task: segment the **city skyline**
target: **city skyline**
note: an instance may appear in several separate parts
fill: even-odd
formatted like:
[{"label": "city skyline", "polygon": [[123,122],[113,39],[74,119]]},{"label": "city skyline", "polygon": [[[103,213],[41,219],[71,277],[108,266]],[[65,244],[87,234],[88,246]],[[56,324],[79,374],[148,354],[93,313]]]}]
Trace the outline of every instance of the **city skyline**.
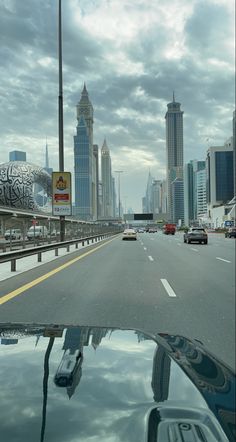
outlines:
[{"label": "city skyline", "polygon": [[[195,158],[204,159],[208,144],[221,145],[232,133],[232,115],[234,108],[234,2],[230,0],[219,2],[215,0],[197,1],[175,0],[174,4],[165,6],[160,2],[141,1],[130,6],[131,14],[126,14],[127,1],[99,2],[99,6],[76,1],[63,2],[63,39],[65,168],[73,173],[73,136],[76,124],[75,105],[85,80],[94,106],[95,141],[100,147],[106,136],[112,153],[114,169],[129,170],[121,178],[121,200],[126,194],[126,205],[140,211],[142,198],[149,168],[157,179],[165,179],[165,123],[164,116],[166,107],[175,89],[176,101],[180,101],[185,113],[184,142],[184,164]],[[17,1],[5,2],[0,7],[3,64],[1,76],[1,89],[2,103],[0,111],[1,162],[7,162],[9,152],[13,150],[27,151],[27,161],[42,164],[44,160],[44,142],[46,135],[50,149],[50,166],[58,170],[57,99],[58,92],[57,57],[57,8],[55,3],[48,0],[42,3],[26,0],[23,7]],[[125,26],[116,26],[116,20]]]}]

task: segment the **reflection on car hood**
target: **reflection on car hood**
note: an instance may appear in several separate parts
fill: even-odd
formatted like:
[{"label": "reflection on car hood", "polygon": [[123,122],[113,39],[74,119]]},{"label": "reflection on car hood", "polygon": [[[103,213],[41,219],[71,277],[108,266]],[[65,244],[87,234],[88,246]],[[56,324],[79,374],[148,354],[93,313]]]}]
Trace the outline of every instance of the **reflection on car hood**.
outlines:
[{"label": "reflection on car hood", "polygon": [[154,338],[139,331],[88,327],[73,327],[13,325],[0,325],[0,395],[0,428],[1,440],[9,442],[32,441],[64,441],[68,442],[83,441],[163,441],[197,441],[235,441],[235,375],[230,369],[212,355],[197,341],[192,341],[184,337],[160,334]]}]

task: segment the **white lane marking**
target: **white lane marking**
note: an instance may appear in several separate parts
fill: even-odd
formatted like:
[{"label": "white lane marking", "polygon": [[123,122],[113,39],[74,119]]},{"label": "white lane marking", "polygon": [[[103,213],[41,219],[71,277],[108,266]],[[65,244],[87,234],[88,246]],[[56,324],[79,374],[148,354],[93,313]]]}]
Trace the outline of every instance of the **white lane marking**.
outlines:
[{"label": "white lane marking", "polygon": [[166,279],[161,279],[161,281],[163,285],[169,296],[170,297],[176,297],[176,295],[172,288]]},{"label": "white lane marking", "polygon": [[148,257],[150,261],[154,261],[155,260],[151,257],[153,256],[148,256]]},{"label": "white lane marking", "polygon": [[193,248],[189,248],[192,250],[196,252],[198,252],[198,249]]},{"label": "white lane marking", "polygon": [[145,246],[144,248],[145,252],[147,249]]},{"label": "white lane marking", "polygon": [[177,245],[181,246],[181,243],[177,243]]},{"label": "white lane marking", "polygon": [[217,259],[227,263],[231,263],[231,261],[218,257],[215,258]]}]

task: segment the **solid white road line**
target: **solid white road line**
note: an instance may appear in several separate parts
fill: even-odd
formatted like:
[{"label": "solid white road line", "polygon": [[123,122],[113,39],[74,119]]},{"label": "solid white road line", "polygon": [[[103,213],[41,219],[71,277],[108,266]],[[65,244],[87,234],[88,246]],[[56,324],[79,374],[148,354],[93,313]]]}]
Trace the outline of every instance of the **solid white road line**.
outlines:
[{"label": "solid white road line", "polygon": [[151,257],[153,256],[148,256],[148,257],[150,261],[154,261],[155,260]]},{"label": "solid white road line", "polygon": [[192,250],[198,252],[198,249],[193,248],[189,248]]},{"label": "solid white road line", "polygon": [[217,259],[227,263],[231,263],[231,261],[218,257],[215,258]]},{"label": "solid white road line", "polygon": [[176,297],[176,295],[172,288],[166,279],[161,279],[161,281],[163,285],[169,296],[170,297]]}]

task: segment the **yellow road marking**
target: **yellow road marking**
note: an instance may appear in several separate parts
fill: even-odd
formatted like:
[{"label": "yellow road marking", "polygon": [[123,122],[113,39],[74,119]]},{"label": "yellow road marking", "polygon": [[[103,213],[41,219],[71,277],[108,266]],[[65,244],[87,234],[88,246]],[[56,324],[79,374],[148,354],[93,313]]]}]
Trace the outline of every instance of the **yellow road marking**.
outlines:
[{"label": "yellow road marking", "polygon": [[108,241],[87,252],[86,252],[82,255],[71,260],[62,265],[43,275],[11,292],[7,294],[0,298],[0,305],[1,305],[7,302],[13,298],[47,279],[52,276],[68,267],[76,262],[89,255],[106,245],[115,239],[117,238],[115,237]]}]

